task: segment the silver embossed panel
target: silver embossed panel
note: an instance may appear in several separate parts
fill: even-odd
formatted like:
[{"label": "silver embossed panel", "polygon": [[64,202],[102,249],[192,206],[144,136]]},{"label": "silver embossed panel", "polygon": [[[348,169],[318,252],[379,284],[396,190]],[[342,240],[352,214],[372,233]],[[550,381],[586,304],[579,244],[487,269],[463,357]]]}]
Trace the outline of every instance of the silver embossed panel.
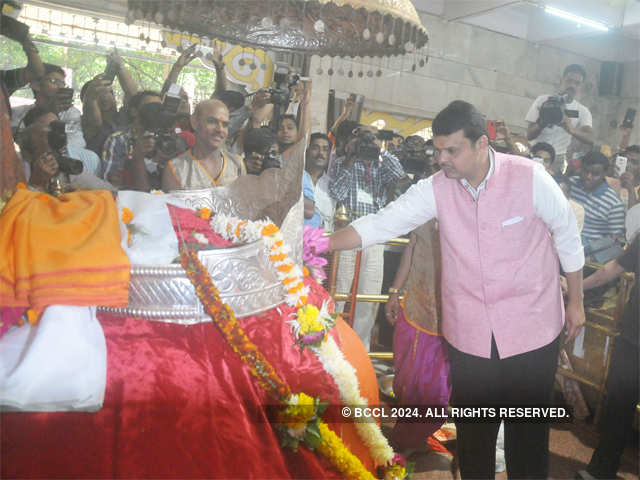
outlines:
[{"label": "silver embossed panel", "polygon": [[[199,252],[199,258],[210,274],[214,283],[219,290],[222,300],[233,309],[237,318],[263,312],[284,302],[284,290],[277,278],[275,269],[268,260],[265,243],[261,240],[244,246]],[[153,320],[184,324],[194,324],[211,320],[204,310],[191,283],[180,264],[161,266],[152,266],[132,265],[131,270],[129,304],[126,308],[118,309],[99,307],[103,311]]]}]

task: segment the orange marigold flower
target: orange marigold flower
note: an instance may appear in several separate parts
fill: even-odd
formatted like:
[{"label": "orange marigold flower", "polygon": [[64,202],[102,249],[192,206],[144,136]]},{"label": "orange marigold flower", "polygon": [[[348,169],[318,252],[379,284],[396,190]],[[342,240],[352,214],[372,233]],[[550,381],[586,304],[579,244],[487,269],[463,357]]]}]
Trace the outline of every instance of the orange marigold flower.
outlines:
[{"label": "orange marigold flower", "polygon": [[282,280],[282,283],[286,285],[294,282],[298,280],[298,278],[296,277],[287,277]]},{"label": "orange marigold flower", "polygon": [[309,276],[310,274],[310,273],[307,267],[305,266],[302,267],[302,268],[304,276]]},{"label": "orange marigold flower", "polygon": [[306,304],[308,299],[308,297],[303,295],[303,296],[300,297],[300,300],[302,304]]},{"label": "orange marigold flower", "polygon": [[276,250],[283,246],[284,244],[283,240],[280,240],[276,242],[270,247],[272,250]]},{"label": "orange marigold flower", "polygon": [[264,236],[270,236],[276,234],[279,230],[277,226],[272,223],[267,225],[262,229],[261,234]]},{"label": "orange marigold flower", "polygon": [[211,209],[204,207],[197,211],[199,217],[205,220],[209,220],[211,218],[212,214],[213,213]]},{"label": "orange marigold flower", "polygon": [[23,182],[19,182],[16,184],[16,188],[19,189],[27,189],[27,185]]},{"label": "orange marigold flower", "polygon": [[33,325],[37,324],[39,320],[42,313],[41,311],[36,310],[32,309],[28,309],[27,312],[27,317],[29,325]]},{"label": "orange marigold flower", "polygon": [[305,285],[301,282],[300,281],[297,285],[289,289],[288,292],[289,293],[293,294],[299,292],[303,287]]},{"label": "orange marigold flower", "polygon": [[239,239],[240,239],[241,234],[241,230],[243,226],[247,224],[247,222],[245,221],[240,221],[236,227],[235,232],[236,237]]},{"label": "orange marigold flower", "polygon": [[294,265],[292,264],[287,264],[285,265],[281,265],[277,267],[278,270],[284,273],[289,273],[294,267]]},{"label": "orange marigold flower", "polygon": [[282,261],[286,259],[288,255],[285,253],[281,253],[283,254],[275,255],[270,255],[269,258],[270,260],[275,261]]},{"label": "orange marigold flower", "polygon": [[47,194],[42,193],[44,194],[40,194],[37,198],[44,203],[50,202],[51,196]]},{"label": "orange marigold flower", "polygon": [[123,222],[123,223],[127,224],[130,223],[134,216],[133,215],[132,211],[126,207],[123,207],[122,210],[121,218]]}]

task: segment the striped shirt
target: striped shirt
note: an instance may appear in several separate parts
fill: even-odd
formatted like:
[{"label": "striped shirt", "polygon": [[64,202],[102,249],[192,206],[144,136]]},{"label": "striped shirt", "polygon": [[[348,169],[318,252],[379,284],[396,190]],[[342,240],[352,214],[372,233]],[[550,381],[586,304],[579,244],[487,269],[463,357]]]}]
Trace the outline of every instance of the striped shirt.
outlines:
[{"label": "striped shirt", "polygon": [[616,193],[605,181],[592,192],[586,192],[581,181],[579,176],[570,177],[571,193],[571,198],[583,206],[585,211],[585,215],[584,226],[582,232],[583,241],[592,241],[610,235],[622,235],[624,231],[625,214],[624,207],[619,197]]},{"label": "striped shirt", "polygon": [[342,165],[347,161],[344,157],[338,158],[332,166],[332,170],[330,174],[329,193],[333,199],[344,204],[348,211],[350,221],[368,214],[375,213],[387,204],[386,189],[392,183],[406,174],[397,158],[387,152],[383,152],[377,161],[367,163],[357,158],[351,168],[346,168]]}]

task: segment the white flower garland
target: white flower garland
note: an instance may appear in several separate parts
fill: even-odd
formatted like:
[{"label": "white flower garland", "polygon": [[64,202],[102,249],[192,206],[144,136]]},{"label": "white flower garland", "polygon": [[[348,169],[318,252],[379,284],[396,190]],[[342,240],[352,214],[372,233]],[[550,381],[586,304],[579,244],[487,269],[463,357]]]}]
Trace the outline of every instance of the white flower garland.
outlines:
[{"label": "white flower garland", "polygon": [[[284,284],[287,290],[286,303],[294,307],[300,307],[307,302],[309,288],[304,286],[302,270],[292,261],[288,254],[291,250],[285,244],[283,236],[270,220],[254,221],[244,221],[236,217],[218,214],[210,220],[211,226],[219,235],[235,243],[256,241],[263,237],[269,250],[269,258],[276,268],[279,280]],[[338,388],[343,405],[369,406],[367,400],[361,396],[358,381],[354,367],[347,361],[332,337],[328,336],[319,346],[309,346],[316,355],[325,370],[334,380]],[[388,466],[392,465],[395,454],[376,422],[355,422],[355,427],[361,439],[368,448],[373,459],[378,464]],[[297,318],[289,321],[295,336],[299,338],[301,328]],[[320,316],[328,315],[326,301],[320,310]]]},{"label": "white flower garland", "polygon": [[[335,381],[339,389],[341,400],[344,405],[368,406],[367,400],[360,395],[359,385],[354,367],[345,359],[343,353],[330,335],[326,341],[321,343],[319,348],[309,347],[314,351],[325,370]],[[356,421],[355,426],[358,434],[370,451],[372,458],[379,464],[388,466],[392,464],[394,452],[375,421]]]}]

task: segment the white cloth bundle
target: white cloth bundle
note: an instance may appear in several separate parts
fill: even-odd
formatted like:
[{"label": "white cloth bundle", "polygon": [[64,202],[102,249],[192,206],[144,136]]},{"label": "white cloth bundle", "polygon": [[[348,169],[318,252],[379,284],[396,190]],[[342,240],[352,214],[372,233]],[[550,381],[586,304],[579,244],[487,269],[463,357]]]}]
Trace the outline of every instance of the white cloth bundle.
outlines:
[{"label": "white cloth bundle", "polygon": [[0,339],[0,408],[6,410],[35,411],[96,411],[102,407],[106,384],[106,343],[102,328],[96,317],[96,307],[62,306],[50,306],[44,312],[37,326],[27,325],[10,329]]}]

